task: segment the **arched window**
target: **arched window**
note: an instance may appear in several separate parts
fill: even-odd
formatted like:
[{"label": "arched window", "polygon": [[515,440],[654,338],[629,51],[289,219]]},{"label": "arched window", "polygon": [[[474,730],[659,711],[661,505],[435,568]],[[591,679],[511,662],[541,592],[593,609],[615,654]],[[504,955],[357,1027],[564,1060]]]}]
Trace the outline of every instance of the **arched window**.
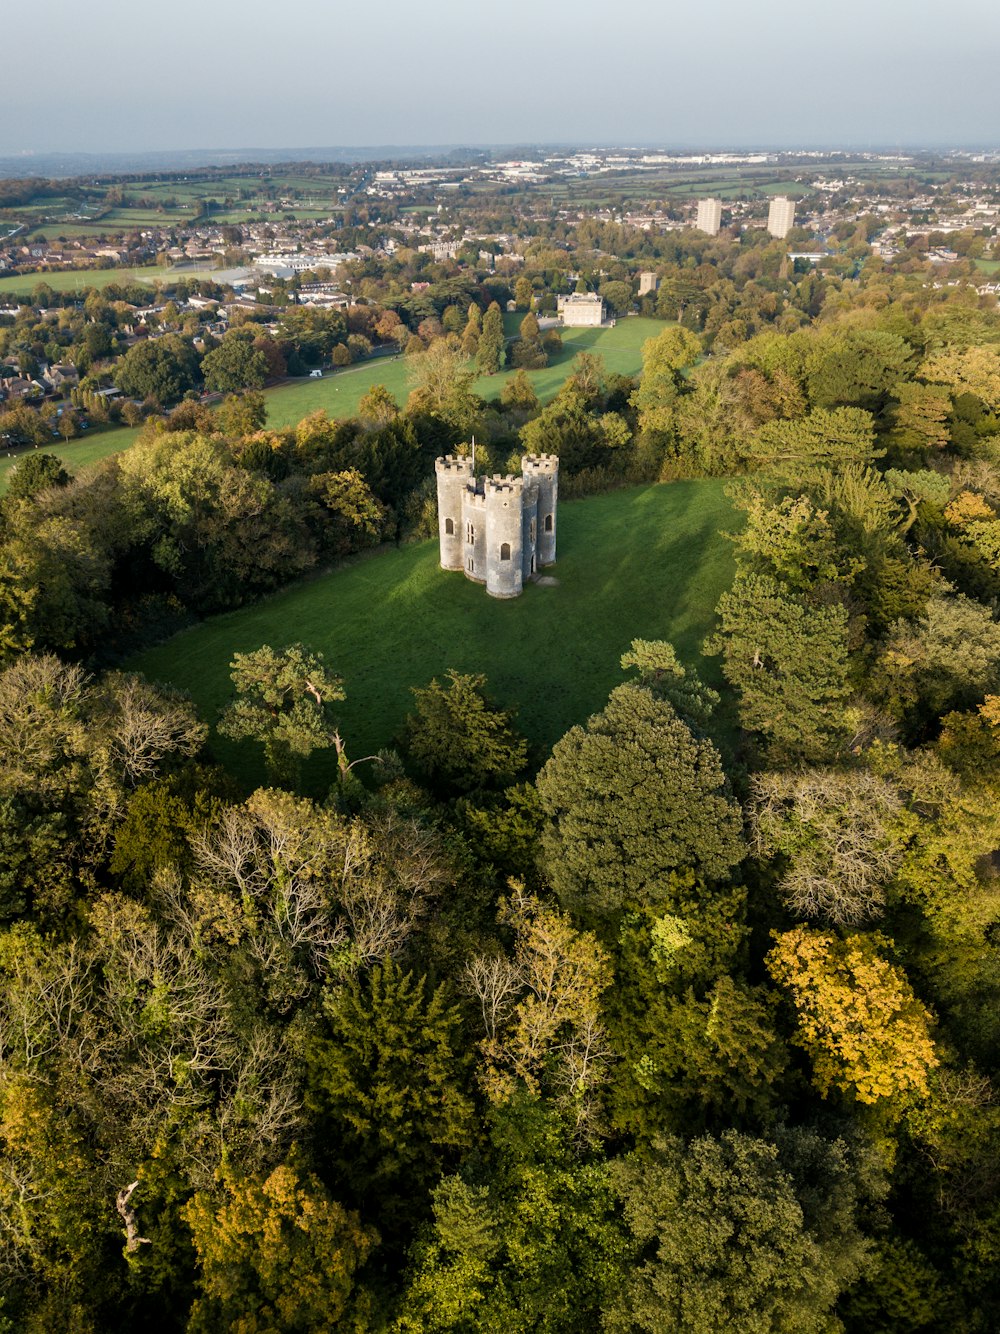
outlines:
[{"label": "arched window", "polygon": [[452,518],[448,517],[445,521],[445,533],[448,535],[454,535],[454,522]]},{"label": "arched window", "polygon": [[551,532],[553,529],[553,515],[548,513],[545,517],[544,528],[546,532]]},{"label": "arched window", "polygon": [[500,547],[500,561],[509,561],[511,557],[511,549],[509,543],[502,543]]}]

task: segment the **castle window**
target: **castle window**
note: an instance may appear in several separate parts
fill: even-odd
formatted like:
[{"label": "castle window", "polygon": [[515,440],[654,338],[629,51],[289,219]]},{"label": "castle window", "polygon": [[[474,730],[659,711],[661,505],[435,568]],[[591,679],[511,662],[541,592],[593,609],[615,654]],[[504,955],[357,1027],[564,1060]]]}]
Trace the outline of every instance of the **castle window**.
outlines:
[{"label": "castle window", "polygon": [[530,539],[533,544],[536,539],[536,522],[533,518],[530,523]]},{"label": "castle window", "polygon": [[546,532],[551,532],[553,529],[553,514],[546,514],[544,526]]},{"label": "castle window", "polygon": [[467,541],[469,544],[473,544],[475,540],[475,532],[474,527],[471,523],[467,525]]},{"label": "castle window", "polygon": [[500,547],[500,561],[509,561],[511,557],[511,549],[509,543],[502,543]]},{"label": "castle window", "polygon": [[454,522],[452,518],[448,517],[445,521],[445,533],[448,535],[454,535]]}]

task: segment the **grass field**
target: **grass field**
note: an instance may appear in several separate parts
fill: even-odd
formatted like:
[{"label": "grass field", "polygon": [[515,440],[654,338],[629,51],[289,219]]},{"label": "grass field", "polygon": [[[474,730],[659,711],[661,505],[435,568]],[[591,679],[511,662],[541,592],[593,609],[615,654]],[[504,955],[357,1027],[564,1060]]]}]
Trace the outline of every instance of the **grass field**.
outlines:
[{"label": "grass field", "polygon": [[[409,367],[404,357],[375,359],[334,373],[326,373],[321,380],[304,380],[268,391],[268,425],[275,427],[294,425],[309,413],[321,408],[332,416],[342,418],[354,415],[361,397],[375,384],[384,385],[402,407],[409,393]],[[540,399],[547,401],[555,394],[570,372],[573,359],[583,350],[600,353],[609,371],[635,375],[641,368],[641,349],[644,342],[662,332],[666,326],[663,321],[630,317],[618,321],[615,326],[596,329],[571,329],[562,331],[564,345],[561,353],[547,368],[527,373]],[[497,397],[514,372],[507,371],[490,377],[477,378],[474,390],[485,398]]]},{"label": "grass field", "polygon": [[89,287],[101,289],[113,283],[126,283],[136,280],[151,284],[162,278],[183,276],[166,267],[149,266],[138,268],[92,269],[39,272],[21,276],[11,276],[0,278],[0,295],[7,293],[29,296],[37,285],[44,283],[54,291],[84,290]]},{"label": "grass field", "polygon": [[[552,571],[557,587],[528,586],[520,598],[507,602],[489,598],[483,587],[439,568],[436,541],[386,550],[298,585],[252,607],[213,618],[130,661],[128,667],[189,691],[206,721],[213,721],[231,693],[228,666],[234,652],[300,641],[319,651],[343,678],[347,697],[339,709],[350,756],[362,756],[390,743],[411,704],[410,689],[452,669],[486,673],[491,692],[502,705],[519,709],[519,727],[544,752],[570,727],[601,707],[612,687],[624,679],[618,660],[634,637],[670,639],[683,660],[717,683],[717,662],[700,658],[700,644],[711,628],[716,601],[732,577],[731,544],[719,533],[737,524],[719,480],[635,488],[563,505],[559,513],[559,561]],[[213,733],[213,747],[248,785],[264,781],[259,746],[225,741]],[[313,792],[322,792],[334,776],[331,763],[316,762],[307,776]],[[729,721],[720,718],[720,739],[727,742]]]},{"label": "grass field", "polygon": [[[403,406],[410,389],[406,359],[382,358],[325,375],[321,380],[304,379],[266,392],[269,425],[276,427],[294,426],[307,414],[321,408],[333,417],[348,418],[356,413],[358,402],[373,384],[384,384]],[[641,344],[664,329],[664,322],[637,318],[619,321],[614,328],[565,330],[563,351],[556,361],[543,370],[528,373],[542,401],[552,398],[569,373],[573,359],[582,349],[601,353],[609,370],[632,375],[641,369]],[[136,438],[136,429],[113,428],[64,445],[55,441],[46,450],[65,460],[73,470],[128,448]],[[486,397],[497,396],[513,372],[504,372],[492,377],[480,377],[475,384],[476,391]],[[0,495],[6,490],[7,477],[18,458],[0,456]]]},{"label": "grass field", "polygon": [[[128,448],[134,441],[138,433],[138,428],[115,428],[110,430],[89,432],[82,438],[66,443],[53,440],[51,446],[46,446],[38,451],[54,455],[63,461],[70,472],[75,474],[79,469]],[[21,453],[12,456],[0,455],[0,495],[6,491],[10,472],[27,453]]]}]

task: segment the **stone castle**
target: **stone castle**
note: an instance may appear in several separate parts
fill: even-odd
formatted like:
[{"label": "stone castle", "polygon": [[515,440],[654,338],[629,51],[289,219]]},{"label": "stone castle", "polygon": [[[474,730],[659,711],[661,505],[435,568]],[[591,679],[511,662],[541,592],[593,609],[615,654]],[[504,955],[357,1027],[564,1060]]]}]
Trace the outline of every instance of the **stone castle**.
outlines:
[{"label": "stone castle", "polygon": [[554,455],[526,455],[522,460],[522,476],[475,477],[472,458],[450,455],[436,460],[438,510],[441,568],[464,572],[468,579],[485,584],[487,593],[500,599],[519,596],[525,581],[535,577],[541,567],[553,564],[556,558],[556,513],[558,489],[558,457]]}]

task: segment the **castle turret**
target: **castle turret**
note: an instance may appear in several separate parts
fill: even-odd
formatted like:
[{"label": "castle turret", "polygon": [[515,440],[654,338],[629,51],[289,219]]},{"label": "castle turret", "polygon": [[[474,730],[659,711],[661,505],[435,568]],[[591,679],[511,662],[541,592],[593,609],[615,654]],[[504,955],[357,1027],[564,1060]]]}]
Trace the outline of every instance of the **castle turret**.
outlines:
[{"label": "castle turret", "polygon": [[499,475],[484,481],[486,524],[486,585],[488,594],[500,598],[514,598],[522,592],[522,500],[523,478]]},{"label": "castle turret", "polygon": [[437,488],[440,551],[440,566],[447,570],[460,570],[465,568],[463,504],[465,493],[473,477],[473,466],[471,458],[448,456],[437,458],[435,465]]},{"label": "castle turret", "polygon": [[464,570],[467,578],[479,583],[487,583],[487,534],[486,501],[482,478],[469,483],[462,494],[464,535]]},{"label": "castle turret", "polygon": [[525,455],[522,460],[522,471],[526,486],[531,481],[537,485],[537,535],[536,542],[537,562],[539,566],[552,565],[556,560],[556,514],[558,495],[558,456],[553,454]]}]

